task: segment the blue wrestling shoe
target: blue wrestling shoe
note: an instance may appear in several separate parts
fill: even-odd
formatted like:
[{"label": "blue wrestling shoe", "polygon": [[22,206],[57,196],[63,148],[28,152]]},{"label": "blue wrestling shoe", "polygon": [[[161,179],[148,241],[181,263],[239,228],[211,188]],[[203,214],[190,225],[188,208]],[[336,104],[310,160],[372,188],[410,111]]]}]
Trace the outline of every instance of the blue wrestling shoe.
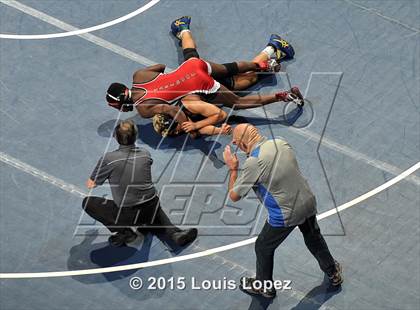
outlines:
[{"label": "blue wrestling shoe", "polygon": [[293,48],[290,43],[283,39],[278,35],[276,34],[272,34],[269,41],[267,45],[272,47],[275,48],[276,52],[276,57],[277,61],[284,60],[288,60],[293,59],[295,53]]},{"label": "blue wrestling shoe", "polygon": [[180,35],[183,30],[189,30],[189,28],[191,21],[191,17],[189,16],[184,16],[182,17],[177,19],[171,23],[171,28],[172,34],[176,37],[181,40],[181,36]]}]

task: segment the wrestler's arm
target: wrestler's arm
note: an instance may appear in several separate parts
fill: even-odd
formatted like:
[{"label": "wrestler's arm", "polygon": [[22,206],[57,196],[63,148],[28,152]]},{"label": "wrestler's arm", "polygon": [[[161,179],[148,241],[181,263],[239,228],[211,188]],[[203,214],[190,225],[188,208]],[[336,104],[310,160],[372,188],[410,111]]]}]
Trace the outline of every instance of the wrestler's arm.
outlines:
[{"label": "wrestler's arm", "polygon": [[221,122],[226,119],[227,113],[216,106],[207,102],[201,100],[200,96],[194,95],[190,95],[182,99],[182,102],[185,108],[189,110],[191,113],[201,115],[207,118],[196,122],[188,121],[182,124],[184,131],[189,132],[195,130],[199,130],[207,126],[216,124]]},{"label": "wrestler's arm", "polygon": [[225,135],[229,135],[231,132],[231,126],[227,124],[222,124],[222,126],[221,127],[217,127],[213,125],[206,126],[202,128],[198,131],[201,135],[218,135],[220,134]]},{"label": "wrestler's arm", "polygon": [[167,104],[163,104],[160,100],[149,99],[136,106],[136,108],[141,117],[146,118],[151,118],[157,114],[164,114],[168,115],[174,119],[181,124],[188,120],[186,116],[182,110],[177,106]]}]

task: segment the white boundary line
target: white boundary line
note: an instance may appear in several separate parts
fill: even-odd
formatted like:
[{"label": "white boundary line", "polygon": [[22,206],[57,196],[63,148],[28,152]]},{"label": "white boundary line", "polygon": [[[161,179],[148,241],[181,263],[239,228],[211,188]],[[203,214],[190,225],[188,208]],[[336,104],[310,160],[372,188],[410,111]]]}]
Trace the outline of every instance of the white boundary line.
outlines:
[{"label": "white boundary line", "polygon": [[88,194],[78,187],[72,184],[70,184],[64,181],[32,166],[21,161],[5,153],[0,151],[0,161],[5,163],[17,169],[27,173],[35,177],[53,185],[65,191],[83,198],[88,195]]},{"label": "white boundary line", "polygon": [[[153,0],[136,10],[126,15],[105,23],[87,28],[74,30],[70,30],[66,32],[46,34],[33,35],[11,34],[0,34],[0,38],[6,39],[27,40],[34,40],[56,38],[66,37],[84,34],[106,28],[117,24],[123,22],[136,16],[144,12],[160,2],[160,0]],[[29,11],[29,10],[33,11],[35,10],[16,1],[12,0],[0,0],[0,2],[4,4],[15,8],[22,11],[23,9]]]},{"label": "white boundary line", "polygon": [[[0,273],[0,279],[42,278],[61,277],[88,275],[130,270],[162,265],[208,256],[218,253],[237,248],[254,243],[256,241],[256,237],[245,240],[195,253],[153,261],[127,265],[111,267],[89,269],[69,271],[47,272],[25,273]],[[404,179],[420,168],[420,161],[402,173],[378,187],[336,208],[327,211],[317,216],[319,220],[323,219],[353,206],[381,192]],[[11,164],[10,162],[6,162],[7,164]]]},{"label": "white boundary line", "polygon": [[351,5],[359,8],[360,9],[376,15],[390,22],[398,25],[414,32],[413,34],[417,34],[420,33],[420,29],[413,27],[398,20],[394,18],[382,14],[380,10],[374,8],[370,8],[362,5],[350,0],[343,0],[346,2]]},{"label": "white boundary line", "polygon": [[[96,45],[106,49],[119,55],[143,65],[148,66],[156,64],[156,62],[152,60],[140,55],[118,45],[112,43],[99,37],[89,33],[85,33],[83,34],[79,34],[78,37],[82,38]],[[1,2],[22,12],[33,17],[66,31],[77,31],[81,29],[75,27],[60,20],[42,12],[20,3],[16,1],[10,1],[0,0]],[[167,68],[169,70],[173,69]]]}]

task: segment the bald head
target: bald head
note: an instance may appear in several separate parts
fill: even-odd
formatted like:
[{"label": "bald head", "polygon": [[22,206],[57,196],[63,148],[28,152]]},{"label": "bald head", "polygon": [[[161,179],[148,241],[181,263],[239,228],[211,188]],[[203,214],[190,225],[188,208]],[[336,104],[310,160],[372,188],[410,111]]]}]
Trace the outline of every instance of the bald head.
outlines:
[{"label": "bald head", "polygon": [[259,141],[262,137],[259,133],[258,129],[254,126],[248,123],[244,123],[236,126],[233,131],[233,144],[238,145],[241,150],[247,153],[249,153],[254,144]]}]

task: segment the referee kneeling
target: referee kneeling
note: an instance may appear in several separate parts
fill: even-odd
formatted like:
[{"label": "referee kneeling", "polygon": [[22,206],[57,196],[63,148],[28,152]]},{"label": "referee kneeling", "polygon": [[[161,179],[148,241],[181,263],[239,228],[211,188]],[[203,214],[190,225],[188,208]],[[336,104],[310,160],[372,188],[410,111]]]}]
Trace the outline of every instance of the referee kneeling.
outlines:
[{"label": "referee kneeling", "polygon": [[322,271],[327,274],[333,287],[342,284],[341,267],[332,257],[318,226],[316,216],[316,200],[307,182],[300,172],[293,149],[286,141],[279,139],[270,140],[259,134],[258,129],[249,124],[240,124],[234,129],[232,142],[249,156],[243,165],[241,173],[238,178],[238,160],[236,155],[232,154],[229,146],[226,147],[223,156],[227,166],[230,170],[229,187],[231,201],[237,201],[246,195],[253,188],[260,200],[268,210],[268,218],[255,243],[256,261],[256,278],[245,277],[241,278],[241,289],[249,293],[262,295],[268,298],[274,298],[276,294],[272,276],[273,272],[274,254],[276,249],[297,226],[302,232],[306,246],[317,260]]},{"label": "referee kneeling", "polygon": [[86,213],[96,220],[104,224],[114,234],[110,236],[109,241],[113,246],[122,246],[135,240],[137,235],[131,228],[136,228],[140,233],[148,231],[155,233],[162,233],[179,246],[183,246],[195,240],[197,233],[197,229],[181,230],[173,225],[160,206],[159,198],[152,181],[151,168],[153,161],[149,152],[142,148],[136,147],[135,142],[137,138],[137,128],[133,121],[123,121],[115,128],[114,135],[120,146],[117,150],[107,153],[99,160],[86,185],[90,189],[103,184],[107,179],[111,186],[113,200],[108,200],[104,198],[89,196],[84,198],[82,205]]}]

